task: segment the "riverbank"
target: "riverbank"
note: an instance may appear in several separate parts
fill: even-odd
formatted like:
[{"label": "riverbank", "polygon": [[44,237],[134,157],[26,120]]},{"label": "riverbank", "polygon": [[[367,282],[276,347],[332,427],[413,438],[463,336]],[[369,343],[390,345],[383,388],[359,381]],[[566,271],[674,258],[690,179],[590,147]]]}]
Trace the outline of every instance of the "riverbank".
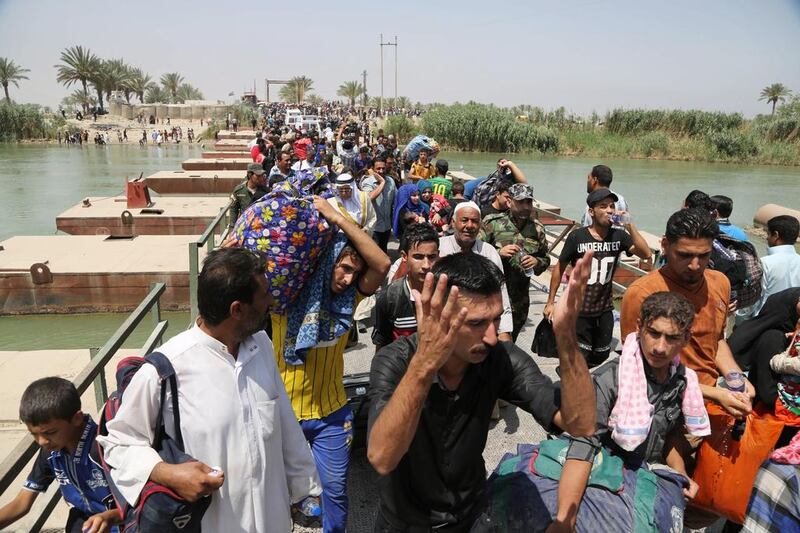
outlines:
[{"label": "riverbank", "polygon": [[800,166],[800,104],[782,106],[775,116],[760,116],[746,121],[740,114],[699,111],[667,110],[615,110],[602,117],[595,115],[588,118],[565,114],[563,109],[546,113],[536,109],[504,109],[489,105],[471,103],[431,107],[418,122],[394,117],[386,122],[387,131],[403,129],[410,132],[423,133],[436,139],[444,149],[453,151],[537,154],[572,157],[610,158],[795,166]]}]

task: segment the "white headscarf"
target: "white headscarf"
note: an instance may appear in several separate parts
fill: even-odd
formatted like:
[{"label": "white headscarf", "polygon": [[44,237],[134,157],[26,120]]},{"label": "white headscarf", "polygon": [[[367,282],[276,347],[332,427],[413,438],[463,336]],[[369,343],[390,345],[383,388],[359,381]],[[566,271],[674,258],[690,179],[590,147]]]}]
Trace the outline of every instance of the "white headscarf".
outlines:
[{"label": "white headscarf", "polygon": [[[344,173],[337,176],[336,181],[336,193],[338,199],[353,220],[359,223],[361,219],[361,201],[359,188],[356,186],[355,181],[352,175],[348,173]],[[338,189],[340,185],[348,185],[351,187],[352,191],[351,197],[347,199],[340,197]]]}]

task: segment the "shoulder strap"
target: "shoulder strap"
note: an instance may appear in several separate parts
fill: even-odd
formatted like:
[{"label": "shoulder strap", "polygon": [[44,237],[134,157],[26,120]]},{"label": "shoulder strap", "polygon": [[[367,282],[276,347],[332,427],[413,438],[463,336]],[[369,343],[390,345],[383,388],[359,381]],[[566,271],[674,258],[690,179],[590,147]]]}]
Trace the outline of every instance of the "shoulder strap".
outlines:
[{"label": "shoulder strap", "polygon": [[163,408],[166,398],[167,383],[169,383],[171,398],[175,431],[174,440],[181,450],[185,450],[181,431],[177,384],[175,370],[171,363],[163,353],[159,352],[153,352],[145,356],[145,361],[153,365],[157,371],[161,385],[160,400],[161,407],[160,407],[156,424],[156,438],[154,444],[159,442],[163,437],[164,426],[163,413]]}]

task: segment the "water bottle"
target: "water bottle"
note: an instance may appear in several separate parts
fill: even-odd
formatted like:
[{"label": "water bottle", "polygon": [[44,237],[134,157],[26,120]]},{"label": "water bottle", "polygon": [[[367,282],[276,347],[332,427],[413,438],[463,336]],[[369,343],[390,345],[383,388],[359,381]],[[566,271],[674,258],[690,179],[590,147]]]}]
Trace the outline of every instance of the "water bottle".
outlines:
[{"label": "water bottle", "polygon": [[[725,379],[726,387],[733,392],[745,392],[746,388],[745,379],[742,373],[734,371],[726,374]],[[732,440],[739,441],[743,435],[746,425],[746,418],[744,418],[735,421],[731,433]]]},{"label": "water bottle", "polygon": [[631,222],[632,218],[630,214],[626,212],[615,212],[611,217],[612,224],[616,226],[622,226]]},{"label": "water bottle", "polygon": [[317,517],[321,516],[321,509],[318,497],[309,496],[304,499],[300,504],[300,512],[307,517]]},{"label": "water bottle", "polygon": [[516,258],[520,268],[524,271],[525,275],[530,278],[534,276],[534,269],[533,267],[526,269],[522,266],[522,261],[525,256],[529,255],[522,250],[521,250],[516,253]]}]

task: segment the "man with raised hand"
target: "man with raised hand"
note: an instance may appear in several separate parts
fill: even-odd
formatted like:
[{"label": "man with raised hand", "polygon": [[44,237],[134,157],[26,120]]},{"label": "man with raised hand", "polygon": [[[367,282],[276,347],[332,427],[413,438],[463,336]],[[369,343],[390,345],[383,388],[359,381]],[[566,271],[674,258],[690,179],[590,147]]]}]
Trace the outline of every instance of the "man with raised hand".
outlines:
[{"label": "man with raised hand", "polygon": [[544,428],[562,428],[574,436],[591,436],[595,427],[595,402],[592,382],[575,335],[575,324],[590,271],[591,252],[578,261],[564,297],[559,302],[554,313],[554,328],[559,348],[562,383],[560,390],[540,371],[529,355],[512,343],[498,341],[498,327],[502,310],[501,295],[502,273],[490,260],[473,253],[456,254],[440,259],[425,281],[421,294],[414,291],[418,333],[399,339],[379,352],[373,360],[371,372],[368,460],[382,477],[380,481],[380,507],[374,531],[385,533],[440,530],[452,533],[468,532],[480,517],[480,504],[487,476],[482,455],[488,435],[491,411],[498,398],[505,400],[533,414]]}]

